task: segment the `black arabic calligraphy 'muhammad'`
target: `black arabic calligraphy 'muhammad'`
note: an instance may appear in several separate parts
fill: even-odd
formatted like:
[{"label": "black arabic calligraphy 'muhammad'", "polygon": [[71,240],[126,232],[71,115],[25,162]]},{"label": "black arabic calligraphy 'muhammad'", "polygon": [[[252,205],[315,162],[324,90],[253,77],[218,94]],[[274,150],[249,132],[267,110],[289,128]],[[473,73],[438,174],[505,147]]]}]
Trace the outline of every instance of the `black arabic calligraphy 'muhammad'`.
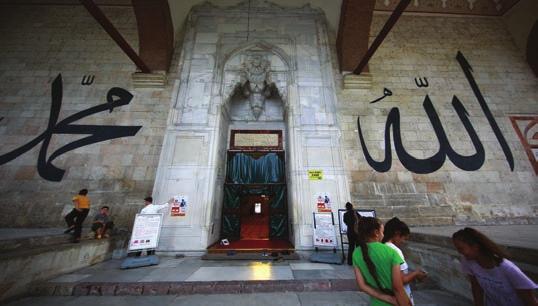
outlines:
[{"label": "black arabic calligraphy 'muhammad'", "polygon": [[[74,114],[57,123],[62,103],[63,90],[61,73],[59,74],[52,83],[52,88],[51,92],[52,100],[48,125],[44,132],[26,144],[6,154],[0,156],[0,165],[4,164],[16,158],[31,149],[43,140],[39,153],[37,166],[39,175],[47,180],[54,181],[61,181],[66,171],[53,166],[52,161],[61,155],[72,150],[95,143],[122,137],[133,136],[139,131],[142,126],[120,126],[98,125],[82,125],[70,124],[76,121],[96,113],[108,110],[112,112],[114,108],[129,104],[133,97],[133,95],[124,89],[116,87],[111,88],[106,95],[107,102],[87,109]],[[85,134],[90,136],[82,138],[67,144],[55,151],[47,158],[47,151],[51,138],[55,134]]]},{"label": "black arabic calligraphy 'muhammad'", "polygon": [[[441,168],[447,157],[460,169],[468,171],[474,171],[481,168],[485,160],[485,153],[484,148],[478,136],[469,119],[469,115],[464,106],[455,95],[452,100],[452,104],[457,114],[469,136],[476,152],[471,155],[462,155],[455,152],[449,142],[444,129],[428,95],[426,95],[423,105],[439,142],[439,151],[432,156],[424,159],[416,158],[409,154],[403,146],[400,129],[400,113],[397,107],[392,108],[388,115],[384,131],[385,154],[384,160],[378,162],[372,158],[365,144],[360,122],[360,115],[357,119],[358,132],[362,149],[367,163],[378,172],[385,172],[391,170],[392,154],[390,142],[390,129],[392,126],[392,132],[394,139],[394,147],[400,161],[406,169],[415,173],[424,174],[431,173]],[[456,58],[462,69],[492,129],[503,150],[511,170],[514,171],[514,161],[512,153],[506,141],[484,99],[472,74],[472,68],[461,52],[458,52]],[[384,96],[370,103],[376,102],[388,95],[384,93]]]}]

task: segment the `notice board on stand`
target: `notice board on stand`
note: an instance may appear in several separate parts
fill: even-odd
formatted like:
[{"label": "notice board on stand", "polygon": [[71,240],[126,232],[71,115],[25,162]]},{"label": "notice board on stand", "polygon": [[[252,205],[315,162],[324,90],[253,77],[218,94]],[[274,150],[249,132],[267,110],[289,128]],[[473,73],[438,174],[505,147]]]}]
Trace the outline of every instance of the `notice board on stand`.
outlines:
[{"label": "notice board on stand", "polygon": [[135,220],[129,245],[129,251],[136,251],[156,249],[158,245],[163,215],[161,214],[136,214]]},{"label": "notice board on stand", "polygon": [[337,243],[334,220],[332,212],[328,213],[315,213],[314,211],[313,216],[314,218],[313,243],[315,247],[327,247],[336,248]]}]

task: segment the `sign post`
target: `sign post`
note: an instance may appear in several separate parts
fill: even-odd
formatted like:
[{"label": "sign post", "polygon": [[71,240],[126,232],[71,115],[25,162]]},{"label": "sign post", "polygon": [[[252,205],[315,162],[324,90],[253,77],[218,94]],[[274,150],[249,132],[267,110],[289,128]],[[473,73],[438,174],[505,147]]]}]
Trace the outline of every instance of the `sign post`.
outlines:
[{"label": "sign post", "polygon": [[[137,214],[135,220],[128,248],[128,253],[135,251],[139,252],[146,251],[151,251],[157,248],[159,239],[163,215],[161,214]],[[120,268],[123,269],[140,267],[159,264],[159,258],[154,254],[146,256],[127,257],[122,263]]]}]

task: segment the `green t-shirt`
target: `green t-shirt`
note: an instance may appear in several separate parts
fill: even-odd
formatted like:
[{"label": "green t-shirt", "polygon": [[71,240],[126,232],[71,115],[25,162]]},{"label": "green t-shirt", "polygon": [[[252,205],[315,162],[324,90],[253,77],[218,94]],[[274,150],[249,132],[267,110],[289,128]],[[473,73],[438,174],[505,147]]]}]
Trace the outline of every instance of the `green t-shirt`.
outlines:
[{"label": "green t-shirt", "polygon": [[[368,253],[375,266],[379,282],[383,288],[392,290],[392,267],[396,265],[398,266],[403,263],[403,261],[399,254],[392,248],[380,242],[367,243],[368,249]],[[358,245],[353,254],[353,265],[359,268],[363,277],[368,285],[374,288],[378,288],[377,284],[368,269],[366,263],[363,258],[363,254],[361,249]],[[375,298],[371,297],[371,306],[389,306],[391,305]]]}]

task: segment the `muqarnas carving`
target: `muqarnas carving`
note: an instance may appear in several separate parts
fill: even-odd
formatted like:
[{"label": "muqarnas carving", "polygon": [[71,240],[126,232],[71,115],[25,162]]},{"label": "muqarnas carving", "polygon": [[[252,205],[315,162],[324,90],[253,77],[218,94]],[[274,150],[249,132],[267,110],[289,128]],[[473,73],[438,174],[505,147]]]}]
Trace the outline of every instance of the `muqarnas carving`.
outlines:
[{"label": "muqarnas carving", "polygon": [[270,72],[270,61],[260,55],[251,55],[243,64],[240,74],[241,78],[240,82],[236,84],[234,89],[231,95],[231,99],[235,101],[247,99],[252,113],[252,114],[257,121],[265,108],[265,102],[269,99],[276,99],[281,100],[280,94],[275,83],[271,81]]}]

